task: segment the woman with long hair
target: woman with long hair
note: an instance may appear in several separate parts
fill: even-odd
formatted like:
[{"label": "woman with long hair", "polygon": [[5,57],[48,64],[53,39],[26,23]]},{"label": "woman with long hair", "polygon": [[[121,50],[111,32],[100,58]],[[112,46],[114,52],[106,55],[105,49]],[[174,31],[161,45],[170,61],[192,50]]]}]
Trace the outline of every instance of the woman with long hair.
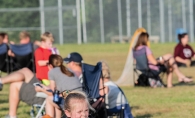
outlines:
[{"label": "woman with long hair", "polygon": [[148,33],[143,32],[139,35],[138,40],[134,48],[134,51],[143,49],[144,48],[145,48],[146,54],[148,61],[149,68],[155,72],[157,73],[155,74],[159,74],[163,71],[160,70],[164,70],[161,68],[165,68],[167,69],[166,74],[167,72],[167,86],[168,88],[173,86],[172,83],[172,79],[173,71],[175,72],[178,78],[178,81],[181,82],[189,82],[193,81],[192,79],[188,78],[183,74],[182,74],[178,68],[177,63],[176,65],[174,57],[170,54],[166,54],[162,56],[157,59],[156,60],[152,52],[147,45],[148,41],[149,35]]},{"label": "woman with long hair", "polygon": [[[48,96],[46,100],[46,114],[50,116],[51,117],[60,118],[61,116],[61,108],[63,111],[64,107],[64,101],[62,93],[65,91],[71,91],[78,90],[82,91],[82,86],[77,77],[75,77],[73,73],[68,70],[63,64],[63,60],[61,56],[53,54],[49,57],[49,60],[48,65],[49,71],[48,76],[50,81],[50,85],[49,85],[51,90],[53,91],[58,90],[60,93],[60,98],[58,104],[54,103],[53,100],[53,96]],[[42,88],[39,87],[37,91],[43,91]]]}]

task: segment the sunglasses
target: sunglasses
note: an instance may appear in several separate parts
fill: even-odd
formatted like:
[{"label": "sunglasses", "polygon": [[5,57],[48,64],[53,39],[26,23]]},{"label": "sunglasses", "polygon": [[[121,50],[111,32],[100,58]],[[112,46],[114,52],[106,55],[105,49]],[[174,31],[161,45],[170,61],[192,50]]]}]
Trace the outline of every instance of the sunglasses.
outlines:
[{"label": "sunglasses", "polygon": [[67,90],[66,90],[62,92],[61,93],[64,99],[66,98],[71,91]]}]

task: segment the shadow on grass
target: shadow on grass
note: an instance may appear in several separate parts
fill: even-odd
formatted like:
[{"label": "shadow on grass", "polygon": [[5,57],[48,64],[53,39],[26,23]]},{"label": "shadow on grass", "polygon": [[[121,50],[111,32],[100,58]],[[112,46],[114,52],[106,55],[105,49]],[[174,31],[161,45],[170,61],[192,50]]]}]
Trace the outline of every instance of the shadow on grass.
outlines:
[{"label": "shadow on grass", "polygon": [[136,110],[140,108],[139,106],[131,106],[131,111],[132,109]]},{"label": "shadow on grass", "polygon": [[0,99],[0,103],[8,103],[9,102],[8,99]]},{"label": "shadow on grass", "polygon": [[154,116],[152,115],[161,115],[161,113],[157,112],[159,113],[152,114],[148,113],[140,115],[136,115],[134,118],[150,118]]},{"label": "shadow on grass", "polygon": [[180,82],[178,83],[172,84],[175,86],[195,86],[195,83],[193,82],[188,83]]},{"label": "shadow on grass", "polygon": [[[0,108],[0,111],[9,111],[9,108],[5,107],[4,108]],[[0,116],[0,118],[1,118],[1,117]]]},{"label": "shadow on grass", "polygon": [[143,115],[138,115],[133,118],[151,118],[153,116],[150,114],[145,114]]}]

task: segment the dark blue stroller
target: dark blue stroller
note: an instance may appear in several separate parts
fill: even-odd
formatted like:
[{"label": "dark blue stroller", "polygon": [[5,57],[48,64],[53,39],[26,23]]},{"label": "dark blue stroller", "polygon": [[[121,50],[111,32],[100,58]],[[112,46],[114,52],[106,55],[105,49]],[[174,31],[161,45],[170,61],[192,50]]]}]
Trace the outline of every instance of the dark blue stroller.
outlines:
[{"label": "dark blue stroller", "polygon": [[11,43],[10,48],[12,52],[13,52],[15,56],[13,58],[12,56],[10,60],[11,64],[11,71],[15,71],[25,67],[29,68],[31,71],[35,73],[34,55],[34,53],[33,44],[31,43],[27,43],[29,44],[16,45],[12,45]]},{"label": "dark blue stroller", "polygon": [[[0,71],[3,72],[9,73],[10,72],[9,63],[9,58],[7,52],[8,52],[8,48],[7,44],[1,44],[0,47]],[[1,77],[1,72],[0,75]]]},{"label": "dark blue stroller", "polygon": [[[105,99],[105,96],[101,96],[99,93],[99,86],[100,80],[102,76],[102,66],[101,62],[98,62],[96,66],[91,65],[87,64],[82,64],[83,76],[83,82],[84,90],[86,93],[89,99],[91,105],[93,106],[94,103],[100,99],[100,98]],[[94,113],[90,112],[90,116],[88,117],[95,118],[107,118],[106,108],[105,105],[104,101],[99,102],[95,107],[94,107],[96,111],[96,113]],[[103,82],[102,84],[104,85]]]}]

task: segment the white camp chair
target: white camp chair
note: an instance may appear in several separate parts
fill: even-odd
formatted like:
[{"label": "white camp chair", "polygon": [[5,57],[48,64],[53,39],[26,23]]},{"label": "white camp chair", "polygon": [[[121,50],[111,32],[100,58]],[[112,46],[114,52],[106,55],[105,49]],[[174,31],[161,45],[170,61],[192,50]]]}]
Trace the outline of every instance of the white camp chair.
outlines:
[{"label": "white camp chair", "polygon": [[[34,111],[34,107],[37,107],[35,108],[40,107],[38,110],[38,112],[35,118],[40,118],[42,112],[45,106],[46,102],[46,101],[45,99],[42,105],[36,104],[35,103],[32,107],[33,113]],[[36,97],[44,98],[48,97],[46,96],[48,95],[42,92],[37,92],[36,95]],[[34,118],[34,113],[30,116],[33,118]]]}]

